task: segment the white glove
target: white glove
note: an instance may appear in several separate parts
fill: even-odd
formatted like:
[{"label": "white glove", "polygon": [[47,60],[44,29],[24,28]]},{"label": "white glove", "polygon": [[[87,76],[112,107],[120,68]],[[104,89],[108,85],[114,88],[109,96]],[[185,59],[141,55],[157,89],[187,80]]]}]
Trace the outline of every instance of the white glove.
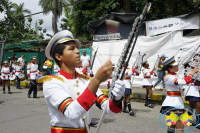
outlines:
[{"label": "white glove", "polygon": [[118,79],[115,83],[114,88],[111,92],[115,97],[115,100],[120,100],[123,95],[124,95],[125,89],[125,85],[123,81],[119,80]]}]

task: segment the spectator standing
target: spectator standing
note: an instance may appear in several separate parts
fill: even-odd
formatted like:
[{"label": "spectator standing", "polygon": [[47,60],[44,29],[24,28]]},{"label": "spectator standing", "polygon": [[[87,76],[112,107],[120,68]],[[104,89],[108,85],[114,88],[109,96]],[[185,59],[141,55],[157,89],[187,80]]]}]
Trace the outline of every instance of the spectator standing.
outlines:
[{"label": "spectator standing", "polygon": [[[84,49],[83,54],[81,57],[82,64],[83,68],[86,68],[84,67],[90,63],[90,56],[86,55],[86,51]],[[88,66],[86,69],[89,73],[90,70]]]},{"label": "spectator standing", "polygon": [[17,66],[16,64],[13,70],[14,73],[17,79],[17,89],[21,89],[20,84],[20,80],[18,76],[19,76],[20,73],[21,75],[22,71],[23,73],[22,68],[19,61],[17,61]]},{"label": "spectator standing", "polygon": [[48,57],[44,64],[46,67],[47,65],[46,73],[47,71],[47,75],[51,75],[51,69],[53,65],[53,63]]}]

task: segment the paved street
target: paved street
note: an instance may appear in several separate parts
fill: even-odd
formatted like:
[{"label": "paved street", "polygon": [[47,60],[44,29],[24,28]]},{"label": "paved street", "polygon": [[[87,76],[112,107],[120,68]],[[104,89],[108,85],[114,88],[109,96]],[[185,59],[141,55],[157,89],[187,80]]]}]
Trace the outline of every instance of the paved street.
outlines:
[{"label": "paved street", "polygon": [[[12,94],[2,94],[2,87],[0,87],[0,133],[50,133],[50,122],[49,124],[50,119],[46,103],[43,94],[41,90],[38,91],[38,99],[27,98],[27,94],[28,90],[27,87],[21,90],[17,90],[15,87],[11,87]],[[127,114],[121,113],[115,116],[106,116],[104,120],[101,128],[100,133],[166,133],[167,131],[160,125],[159,120],[160,113],[159,112],[161,105],[156,105],[154,109],[149,109],[151,108],[144,107],[144,103],[132,102],[132,108],[136,113],[136,117],[131,117]],[[99,121],[102,111],[97,108],[98,107],[93,107],[93,121]],[[200,131],[195,128],[187,133],[199,133]],[[94,132],[97,128],[91,127],[91,131]],[[7,92],[7,87],[6,90]]]}]

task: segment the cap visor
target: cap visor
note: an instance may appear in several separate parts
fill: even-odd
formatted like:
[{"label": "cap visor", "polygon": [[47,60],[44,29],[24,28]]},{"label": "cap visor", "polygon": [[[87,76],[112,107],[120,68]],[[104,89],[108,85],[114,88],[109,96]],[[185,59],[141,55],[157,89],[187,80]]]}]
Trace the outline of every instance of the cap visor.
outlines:
[{"label": "cap visor", "polygon": [[172,66],[177,66],[178,64],[178,62],[176,62],[171,65]]}]

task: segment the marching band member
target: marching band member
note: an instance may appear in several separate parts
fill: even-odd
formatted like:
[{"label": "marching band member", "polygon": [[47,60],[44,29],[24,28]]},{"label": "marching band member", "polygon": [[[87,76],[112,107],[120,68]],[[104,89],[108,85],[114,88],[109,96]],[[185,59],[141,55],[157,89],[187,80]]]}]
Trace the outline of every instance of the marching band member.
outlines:
[{"label": "marching band member", "polygon": [[34,57],[31,57],[31,63],[28,63],[27,67],[27,71],[28,81],[29,79],[31,86],[30,84],[30,88],[28,92],[28,97],[29,99],[32,92],[33,91],[34,91],[33,94],[33,98],[37,98],[37,85],[36,78],[37,74],[41,74],[41,73],[38,69],[38,64],[36,64],[36,56],[32,56]]},{"label": "marching band member", "polygon": [[[124,92],[125,96],[124,103],[123,111],[124,113],[128,113],[130,116],[134,116],[135,114],[136,113],[132,111],[131,107],[130,98],[131,93],[132,95],[132,90],[131,77],[136,71],[134,70],[138,68],[138,65],[136,65],[135,68],[132,69],[132,70],[129,68],[126,69],[125,74],[124,81],[123,79],[125,86],[125,94]],[[126,110],[127,106],[129,110],[129,111]],[[124,63],[124,67],[126,64],[127,63]]]},{"label": "marching band member", "polygon": [[47,75],[51,75],[51,68],[53,65],[53,63],[48,57],[44,64],[46,67],[47,65],[46,73],[47,71]]},{"label": "marching band member", "polygon": [[9,79],[11,72],[9,67],[8,66],[8,61],[4,61],[3,64],[4,62],[4,66],[2,66],[1,73],[1,78],[3,81],[3,94],[6,94],[5,89],[5,85],[7,81],[8,93],[11,94],[10,87],[10,79]]},{"label": "marching band member", "polygon": [[116,81],[115,87],[112,91],[113,96],[110,100],[106,97],[98,87],[101,83],[109,78],[112,72],[111,62],[109,61],[99,69],[93,78],[80,74],[76,72],[75,67],[80,64],[80,52],[78,49],[81,45],[79,40],[73,38],[73,36],[71,32],[67,30],[64,30],[57,33],[50,41],[45,51],[46,56],[49,58],[54,59],[61,69],[59,76],[45,76],[44,79],[43,90],[46,101],[47,102],[51,119],[51,133],[71,133],[73,132],[86,133],[88,129],[89,131],[88,124],[91,120],[91,108],[96,101],[101,104],[103,110],[108,101],[108,106],[106,112],[109,115],[113,115],[120,112],[122,110],[121,106],[121,102],[124,91],[124,84],[121,80]]},{"label": "marching band member", "polygon": [[153,71],[156,69],[154,67],[153,70],[150,70],[149,65],[150,64],[146,61],[142,63],[142,65],[144,68],[142,69],[143,75],[143,88],[147,89],[146,90],[146,99],[145,106],[147,106],[151,108],[154,108],[152,104],[151,105],[152,90],[153,85],[152,84],[151,75],[153,75]]},{"label": "marching band member", "polygon": [[[163,111],[171,107],[170,111],[172,111],[179,116],[184,113],[184,106],[183,102],[179,88],[179,86],[183,86],[185,85],[193,82],[192,78],[194,74],[198,72],[198,67],[194,68],[190,75],[184,78],[180,78],[182,77],[176,74],[177,71],[178,73],[179,67],[178,69],[178,64],[179,63],[175,62],[174,55],[173,57],[169,59],[162,64],[163,66],[163,71],[168,71],[168,73],[164,78],[165,85],[167,92],[167,96],[165,99],[162,104],[162,109],[161,107],[160,113],[163,113],[167,115],[171,115],[169,111]],[[180,120],[178,120],[175,125],[172,125],[167,128],[169,129],[168,133],[174,132],[176,128],[176,131],[182,131],[184,130],[184,126]],[[177,107],[178,106],[180,107]]]},{"label": "marching band member", "polygon": [[18,76],[19,76],[19,74],[23,72],[22,70],[22,66],[20,65],[20,61],[17,61],[17,65],[15,65],[13,71],[17,79],[17,89],[21,89],[20,84],[20,80]]},{"label": "marching band member", "polygon": [[60,68],[57,64],[56,62],[54,66],[54,71],[56,74],[57,77],[60,73]]},{"label": "marching band member", "polygon": [[[185,93],[185,100],[188,101],[189,101],[189,106],[191,109],[195,109],[198,114],[198,117],[197,115],[196,117],[196,121],[197,121],[199,116],[200,119],[200,100],[199,87],[197,86],[200,86],[200,83],[196,81],[195,83],[191,83],[191,85],[188,85],[185,89],[184,91]],[[190,65],[191,64],[193,63],[190,60],[188,63],[187,61],[184,65],[183,63],[186,73],[185,71],[185,76],[191,74],[191,71],[187,70],[187,68],[191,67],[191,69],[192,69],[196,68]],[[195,124],[193,123],[192,123],[194,127],[197,124],[196,128],[200,129],[200,122]],[[190,115],[194,114],[193,113],[193,110],[191,110],[187,113]],[[193,80],[194,82],[194,77]],[[190,86],[190,88],[188,87]]]}]

